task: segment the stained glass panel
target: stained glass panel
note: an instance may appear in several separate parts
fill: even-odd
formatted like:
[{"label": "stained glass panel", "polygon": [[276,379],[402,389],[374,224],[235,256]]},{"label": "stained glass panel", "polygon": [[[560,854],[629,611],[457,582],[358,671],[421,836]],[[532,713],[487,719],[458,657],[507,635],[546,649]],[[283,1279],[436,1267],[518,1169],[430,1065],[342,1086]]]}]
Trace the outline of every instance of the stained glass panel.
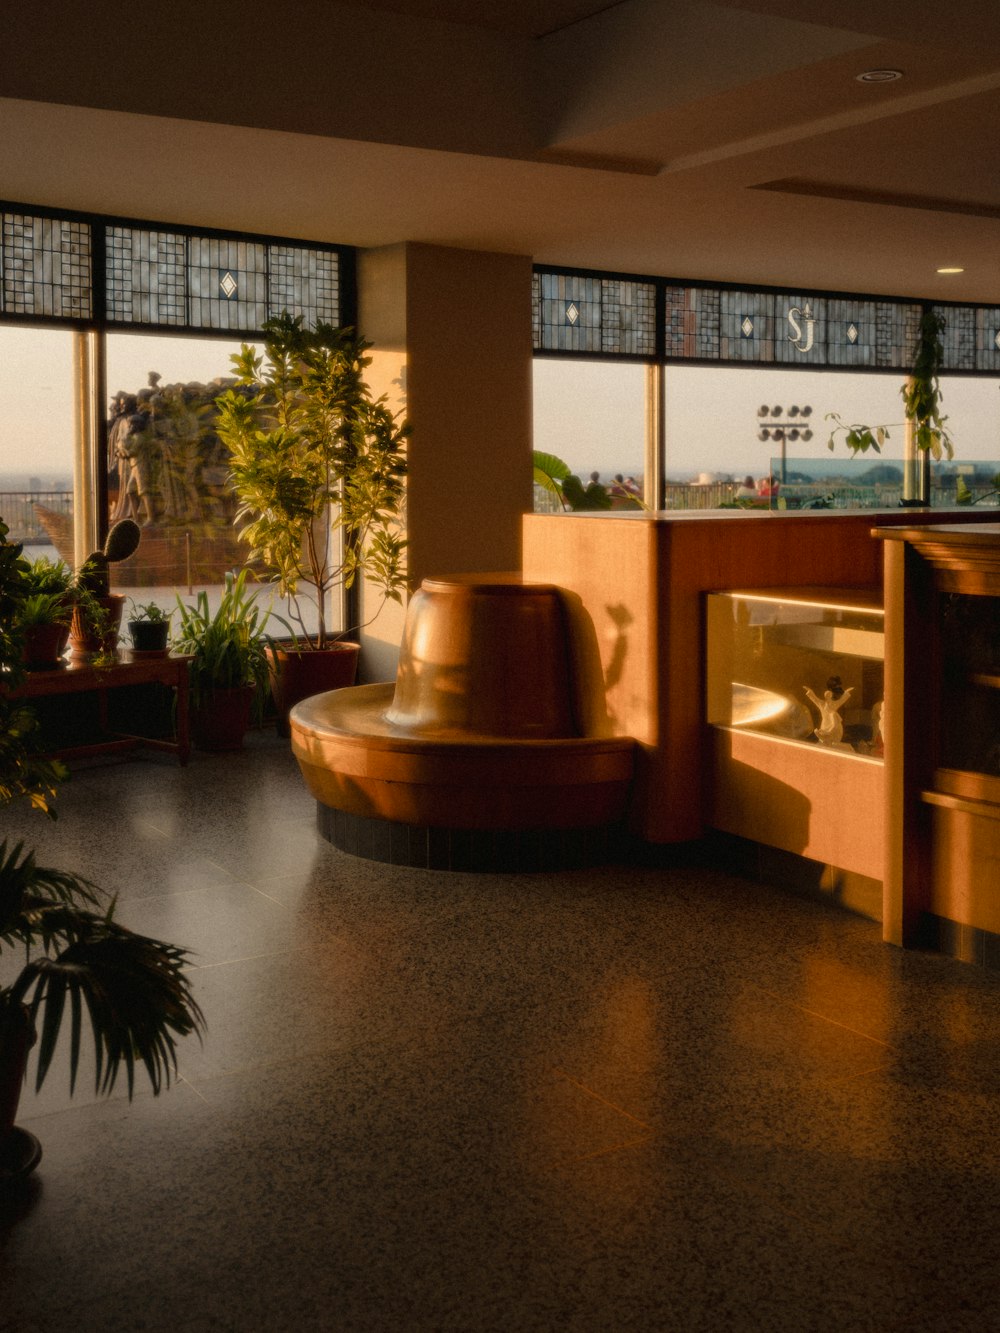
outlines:
[{"label": "stained glass panel", "polygon": [[3,214],[2,237],[2,280],[0,309],[8,314],[73,318],[89,318],[93,315],[90,229],[87,224],[71,220],[11,212]]}]

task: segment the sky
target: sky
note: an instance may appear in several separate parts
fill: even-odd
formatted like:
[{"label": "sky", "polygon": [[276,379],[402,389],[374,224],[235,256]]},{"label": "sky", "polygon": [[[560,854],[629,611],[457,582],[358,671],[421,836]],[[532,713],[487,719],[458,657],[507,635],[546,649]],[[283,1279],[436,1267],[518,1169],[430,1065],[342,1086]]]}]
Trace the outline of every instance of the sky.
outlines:
[{"label": "sky", "polygon": [[[683,478],[705,473],[760,476],[769,471],[774,444],[758,441],[759,409],[811,405],[812,442],[788,445],[788,456],[827,457],[828,411],[850,420],[889,425],[891,437],[883,456],[896,459],[902,454],[901,374],[875,375],[770,369],[672,366],[667,368],[667,477]],[[645,369],[642,365],[541,359],[534,362],[535,447],[563,458],[579,473],[641,475],[643,468],[645,422]],[[16,473],[38,477],[45,486],[69,479],[72,469],[72,334],[0,325],[0,475]],[[229,357],[240,341],[115,334],[108,339],[108,392],[134,392],[146,384],[149,370],[158,371],[165,381],[206,380],[229,373]],[[943,380],[944,404],[960,460],[1000,460],[1000,380],[956,377]],[[850,457],[842,444],[834,457]]]},{"label": "sky", "polygon": [[[21,473],[39,477],[45,486],[71,477],[74,427],[72,399],[73,336],[66,332],[0,325],[0,474]],[[107,379],[110,399],[120,390],[133,393],[147,385],[149,371],[159,371],[164,383],[210,380],[230,373],[229,357],[240,348],[240,340],[193,339],[150,335],[116,334],[108,337]]]},{"label": "sky", "polygon": [[[824,418],[832,411],[849,421],[888,425],[891,437],[882,452],[885,458],[902,458],[902,373],[866,374],[738,367],[668,366],[666,374],[666,476],[687,477],[704,472],[758,476],[770,470],[769,457],[781,447],[758,439],[759,408],[782,409],[785,420],[791,406],[811,406],[812,441],[787,444],[787,457],[839,458],[852,456],[841,442],[831,456],[826,446],[833,423]],[[643,468],[645,423],[645,368],[637,365],[540,359],[534,362],[535,448],[558,455],[583,477],[595,469],[605,475],[637,475]],[[1000,379],[951,377],[942,379],[943,403],[959,460],[1000,460]]]}]

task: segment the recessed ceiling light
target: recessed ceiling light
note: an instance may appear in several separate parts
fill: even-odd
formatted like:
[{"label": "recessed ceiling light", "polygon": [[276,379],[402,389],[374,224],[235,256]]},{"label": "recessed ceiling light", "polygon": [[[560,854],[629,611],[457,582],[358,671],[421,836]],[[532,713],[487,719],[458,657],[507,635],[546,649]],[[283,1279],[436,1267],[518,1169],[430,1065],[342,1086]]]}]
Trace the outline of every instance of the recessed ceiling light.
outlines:
[{"label": "recessed ceiling light", "polygon": [[955,274],[965,272],[964,268],[955,266],[956,267],[939,267],[936,271],[940,274]]},{"label": "recessed ceiling light", "polygon": [[897,81],[903,78],[903,72],[895,69],[872,69],[861,73],[855,76],[856,81],[868,84],[879,84]]}]

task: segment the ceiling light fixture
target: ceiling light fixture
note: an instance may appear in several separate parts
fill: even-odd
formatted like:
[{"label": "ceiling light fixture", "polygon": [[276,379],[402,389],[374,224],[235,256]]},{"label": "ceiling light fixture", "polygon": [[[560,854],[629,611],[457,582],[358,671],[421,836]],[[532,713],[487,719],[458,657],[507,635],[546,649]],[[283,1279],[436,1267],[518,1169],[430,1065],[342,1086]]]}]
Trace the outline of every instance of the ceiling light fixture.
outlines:
[{"label": "ceiling light fixture", "polygon": [[897,81],[904,77],[902,71],[895,69],[871,69],[863,72],[855,76],[856,81],[867,84],[879,84]]},{"label": "ceiling light fixture", "polygon": [[940,267],[936,270],[938,274],[957,274],[965,271],[963,267]]}]

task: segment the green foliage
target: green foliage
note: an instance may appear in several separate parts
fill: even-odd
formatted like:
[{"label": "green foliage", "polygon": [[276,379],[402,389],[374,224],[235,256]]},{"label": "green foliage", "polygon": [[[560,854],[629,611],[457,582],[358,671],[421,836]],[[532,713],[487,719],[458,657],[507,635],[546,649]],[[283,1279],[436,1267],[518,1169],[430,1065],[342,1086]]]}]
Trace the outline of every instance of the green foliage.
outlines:
[{"label": "green foliage", "polygon": [[[950,459],[954,456],[953,442],[946,427],[947,417],[942,415],[940,409],[942,397],[939,378],[944,354],[942,335],[945,325],[945,318],[926,308],[922,315],[919,335],[910,376],[900,389],[906,419],[913,422],[915,445],[939,460],[945,456]],[[828,440],[828,449],[833,451],[841,433],[847,446],[855,454],[873,450],[881,453],[881,447],[889,437],[889,430],[884,426],[873,427],[859,423],[845,423],[837,413],[826,413],[826,419],[835,423]]]},{"label": "green foliage", "polygon": [[215,690],[253,684],[256,691],[255,704],[256,716],[260,716],[268,686],[267,641],[265,629],[270,613],[261,614],[256,602],[256,593],[248,592],[246,586],[248,571],[244,568],[236,578],[228,577],[220,605],[214,614],[210,611],[207,593],[200,592],[194,604],[186,604],[177,596],[180,624],[175,643],[179,650],[193,655],[189,666],[192,703],[199,708],[209,702]]},{"label": "green foliage", "polygon": [[129,931],[114,920],[114,904],[105,907],[101,890],[80,877],[37,865],[33,854],[4,840],[0,845],[0,945],[23,947],[28,960],[12,985],[0,989],[0,1029],[16,1022],[26,1005],[32,1025],[40,1025],[36,1089],[40,1088],[50,1067],[67,1008],[70,1022],[70,1091],[75,1090],[85,1009],[95,1044],[96,1092],[110,1093],[123,1066],[131,1099],[137,1062],[145,1068],[155,1094],[168,1085],[176,1066],[176,1038],[204,1030],[204,1017],[192,995],[186,969],[189,960],[186,950]]},{"label": "green foliage", "polygon": [[68,624],[72,614],[72,607],[65,594],[56,592],[35,592],[26,597],[20,607],[18,614],[19,622],[22,628],[35,625]]},{"label": "green foliage", "polygon": [[332,589],[351,586],[360,575],[386,599],[399,600],[405,577],[405,542],[398,533],[398,517],[404,494],[405,442],[411,428],[388,409],[385,398],[373,399],[364,378],[369,344],[350,329],[318,322],[313,330],[303,329],[301,318],[284,314],[265,323],[264,355],[247,345],[231,359],[239,384],[218,397],[218,433],[231,455],[231,476],[240,504],[236,519],[253,560],[265,565],[282,596],[293,599],[297,624],[304,627],[298,600],[302,584],[317,607],[319,629],[314,641],[318,648],[328,643],[324,606]]},{"label": "green foliage", "polygon": [[7,693],[23,679],[22,650],[22,610],[32,591],[28,576],[31,568],[22,557],[22,546],[8,542],[9,529],[0,518],[0,674],[6,689],[0,692],[0,808],[22,798],[42,812],[54,817],[53,800],[57,783],[65,774],[64,766],[39,756],[33,743],[37,728],[34,712]]},{"label": "green foliage", "polygon": [[956,481],[956,503],[962,505],[973,505],[1000,495],[1000,473],[996,473],[991,479],[990,488],[976,495],[970,490],[963,476],[959,475]]},{"label": "green foliage", "polygon": [[832,420],[835,424],[829,437],[827,446],[830,451],[834,450],[839,432],[844,432],[844,442],[855,455],[872,451],[880,454],[882,446],[890,437],[889,429],[884,426],[870,427],[860,423],[845,423],[837,412],[826,413],[826,420]]},{"label": "green foliage", "polygon": [[130,598],[131,611],[129,616],[130,622],[169,623],[173,611],[167,611],[154,602],[139,604]]},{"label": "green foliage", "polygon": [[612,501],[607,489],[598,482],[589,482],[585,488],[579,477],[572,473],[568,465],[562,460],[553,455],[539,451],[533,451],[533,474],[535,482],[559,498],[564,508],[576,511],[594,511],[611,509]]},{"label": "green foliage", "polygon": [[39,557],[28,565],[25,575],[29,593],[68,593],[73,583],[73,577],[68,565],[62,561],[53,561],[45,557]]},{"label": "green foliage", "polygon": [[[176,1067],[176,1039],[204,1031],[204,1017],[189,988],[187,951],[131,932],[114,920],[114,903],[106,906],[100,889],[78,876],[37,865],[32,852],[0,841],[0,947],[24,950],[25,964],[0,991],[0,1050],[6,1033],[23,1029],[25,1021],[41,1027],[36,1088],[41,1086],[50,1067],[65,1016],[70,1022],[70,1089],[75,1087],[85,1018],[95,1042],[97,1091],[110,1092],[124,1067],[131,1098],[137,1064],[145,1068],[155,1094],[168,1085]],[[57,781],[66,775],[62,766],[39,758],[31,749],[34,715],[9,695],[22,679],[20,626],[25,622],[25,607],[46,598],[63,603],[64,586],[38,591],[36,569],[21,558],[21,547],[8,541],[9,530],[0,518],[0,676],[6,688],[0,692],[0,807],[22,798],[49,815]]]}]

